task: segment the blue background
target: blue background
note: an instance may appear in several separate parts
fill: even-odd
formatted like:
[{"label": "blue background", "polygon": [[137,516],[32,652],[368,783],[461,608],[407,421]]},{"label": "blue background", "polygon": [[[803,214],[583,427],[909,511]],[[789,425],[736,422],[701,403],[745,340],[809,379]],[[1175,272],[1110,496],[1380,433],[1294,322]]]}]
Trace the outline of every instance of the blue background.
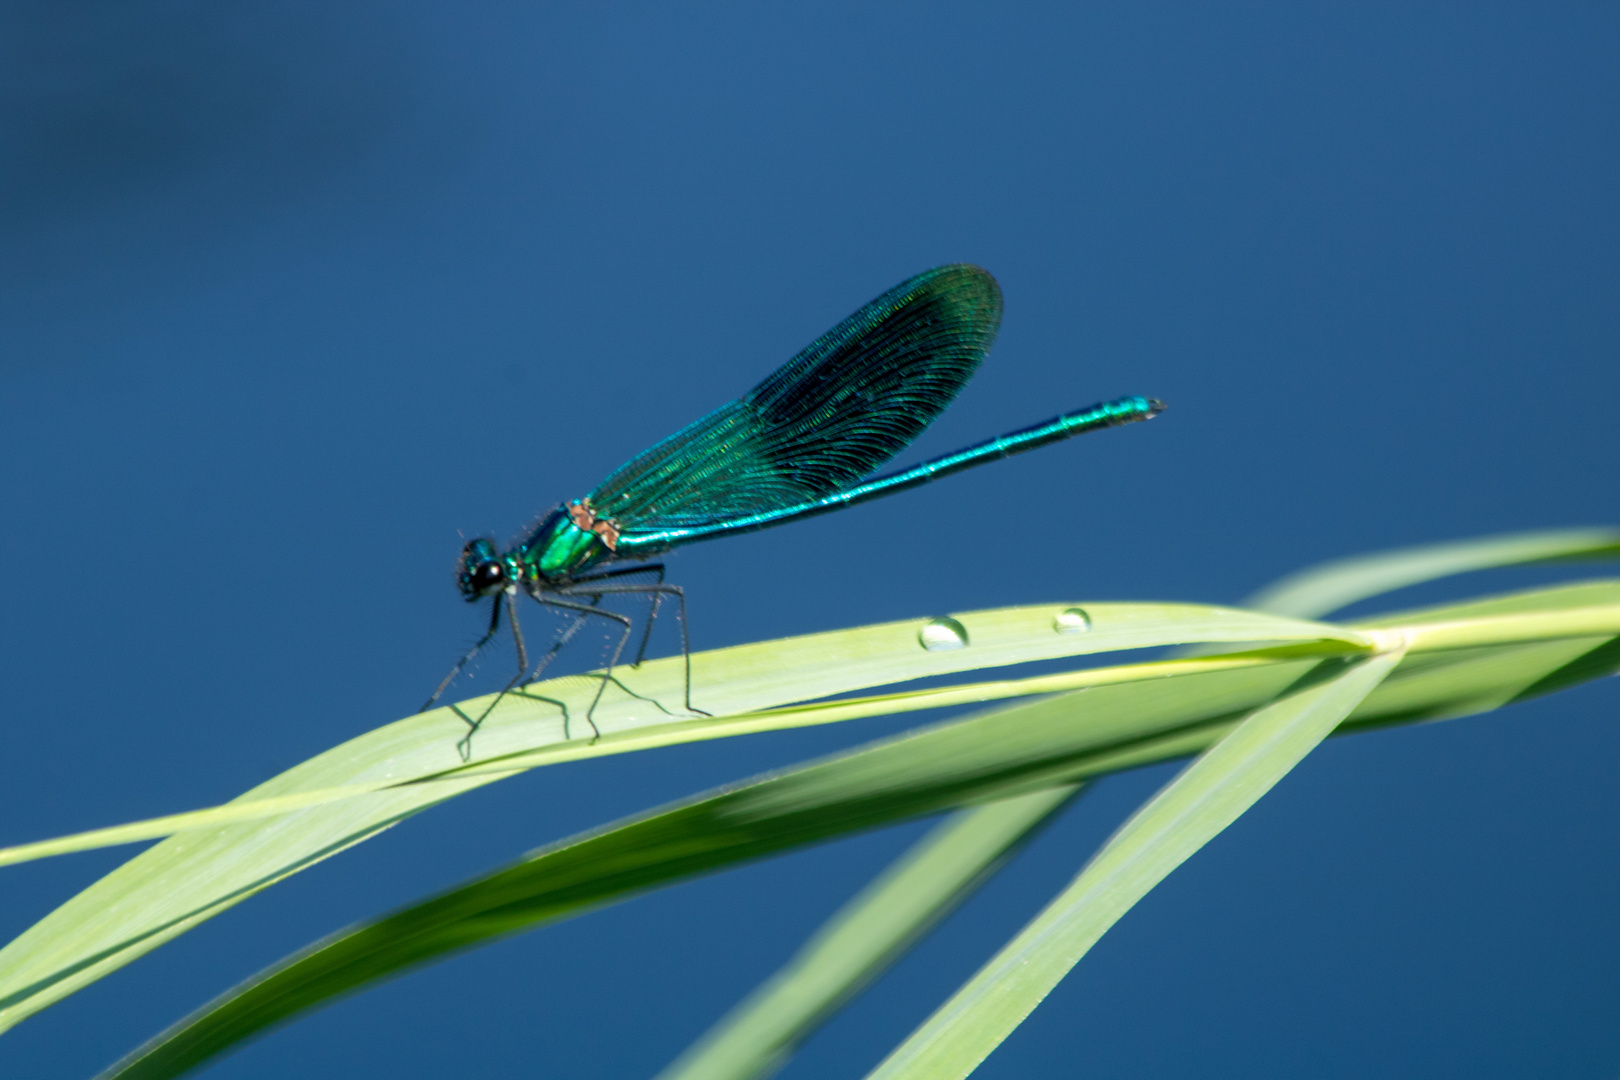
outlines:
[{"label": "blue background", "polygon": [[[1620,521],[1615,483],[1620,201],[1620,9],[1605,4],[623,5],[285,3],[272,6],[12,0],[0,13],[0,655],[5,679],[0,842],[16,842],[216,803],[335,743],[412,711],[479,626],[449,580],[461,533],[509,538],[556,501],[581,494],[627,456],[746,388],[861,303],[923,267],[972,260],[996,273],[1008,298],[1002,338],[980,374],[907,461],[1123,393],[1164,397],[1163,419],[1044,450],[848,513],[678,553],[696,647],[986,606],[1069,599],[1237,600],[1275,576],[1327,557],[1492,532]],[[1608,681],[1477,718],[1334,741],[1127,916],[981,1071],[982,1076],[1608,1076],[1620,1071],[1616,685]],[[650,1076],[925,827],[915,824],[686,885],[415,973],[274,1034],[214,1068],[217,1077]],[[219,991],[308,940],[594,823],[895,729],[859,723],[544,769],[453,802],[257,897],[26,1023],[0,1042],[0,1076],[81,1078]],[[1055,892],[1124,815],[1174,773],[1171,765],[1105,781],[938,933],[807,1046],[786,1077],[860,1076]],[[126,848],[1,870],[0,934],[8,938],[129,855]],[[1412,604],[1556,578],[1519,570],[1406,591]],[[481,692],[505,672],[497,657],[464,692]]]}]

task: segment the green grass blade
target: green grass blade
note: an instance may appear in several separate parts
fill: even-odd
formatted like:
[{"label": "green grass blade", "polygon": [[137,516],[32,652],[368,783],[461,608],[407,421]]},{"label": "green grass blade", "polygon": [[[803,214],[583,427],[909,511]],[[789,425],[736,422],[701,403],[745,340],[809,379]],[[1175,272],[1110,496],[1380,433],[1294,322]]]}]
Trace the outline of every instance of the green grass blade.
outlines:
[{"label": "green grass blade", "polygon": [[1166,663],[1158,662],[1084,669],[1045,676],[961,684],[801,705],[705,719],[699,731],[685,730],[686,724],[641,729],[631,735],[609,736],[596,744],[565,743],[505,758],[498,762],[468,766],[443,775],[404,783],[386,782],[306,791],[291,795],[250,800],[0,848],[0,867],[51,857],[284,815],[290,812],[394,788],[479,777],[495,778],[584,755],[597,756],[702,739],[718,738],[1068,691],[1092,686],[1179,674],[1263,665],[1287,655],[1335,655],[1366,651],[1345,642],[1315,642],[1293,646]]},{"label": "green grass blade", "polygon": [[[542,850],[514,866],[387,918],[338,935],[226,997],[157,1041],[128,1075],[169,1076],[305,1009],[449,953],[602,906],[643,891],[775,853],[951,807],[1041,789],[1200,752],[1226,734],[1242,716],[1276,697],[1323,660],[1307,648],[1298,656],[1282,648],[1239,658],[1163,662],[1093,670],[1093,689],[1046,698],[907,735],[849,755],[629,821],[624,825]],[[1490,618],[1493,643],[1412,654],[1343,725],[1350,730],[1477,711],[1620,668],[1620,621],[1606,634],[1560,638],[1555,627],[1539,626],[1540,640],[1517,641],[1496,616],[1519,609],[1538,620],[1547,611],[1567,607],[1573,620],[1593,623],[1589,609],[1607,607],[1620,583],[1579,586],[1594,603],[1572,605],[1570,591],[1546,590],[1477,606]]]},{"label": "green grass blade", "polygon": [[[1620,639],[1603,614],[1620,608],[1620,580],[1570,584],[1397,613],[1357,624],[1369,634],[1392,628],[1418,628],[1405,661],[1352,716],[1346,729],[1459,716],[1488,710],[1620,671]],[[1487,631],[1504,632],[1511,621],[1504,616],[1529,616],[1491,644],[1480,640]],[[1571,635],[1538,637],[1532,632],[1538,626]],[[1580,635],[1583,626],[1593,633]]]},{"label": "green grass blade", "polygon": [[1338,725],[1401,660],[1399,650],[1362,660],[1324,663],[1342,668],[1330,678],[1319,678],[1253,713],[1133,815],[1064,892],[868,1076],[873,1080],[952,1080],[967,1076],[1022,1022],[1101,936],[1156,884],[1244,812]]},{"label": "green grass blade", "polygon": [[1382,614],[1358,622],[1353,625],[1374,630],[1411,624],[1431,624],[1518,613],[1552,612],[1620,604],[1620,579],[1596,579],[1492,595],[1480,598]]},{"label": "green grass blade", "polygon": [[[345,743],[247,792],[236,803],[272,803],[269,818],[195,828],[151,848],[92,885],[0,950],[0,1031],[242,900],[444,799],[536,765],[747,732],[724,718],[871,687],[1030,661],[1198,640],[1240,641],[1262,638],[1361,640],[1353,631],[1228,609],[1172,604],[1089,604],[1090,629],[1082,633],[1059,633],[1053,619],[1069,605],[1043,605],[955,615],[969,641],[964,649],[929,652],[918,641],[923,619],[884,624],[693,654],[694,700],[718,716],[693,720],[674,718],[659,702],[680,701],[683,677],[679,657],[616,672],[618,688],[596,713],[602,740],[569,739],[597,685],[587,676],[551,680],[504,698],[476,735],[470,765],[456,750],[467,729],[457,711],[476,717],[493,700],[488,697],[408,718]],[[274,800],[337,799],[290,813]],[[782,717],[776,726],[820,720]]]},{"label": "green grass blade", "polygon": [[1419,583],[1466,572],[1529,563],[1576,559],[1620,558],[1620,530],[1608,528],[1583,528],[1519,533],[1401,549],[1325,563],[1286,576],[1245,600],[1244,607],[1300,618],[1318,618],[1363,599]]},{"label": "green grass blade", "polygon": [[[928,894],[923,887],[885,878],[898,897],[862,895],[809,943],[797,958],[751,996],[659,1076],[661,1080],[738,1080],[768,1075],[781,1066],[796,1044],[842,1001],[834,992],[848,993],[838,979],[848,967],[859,971],[863,957],[857,952],[853,959],[841,954],[835,928],[886,902],[905,910],[919,908]],[[1428,647],[1449,651],[1457,647],[1445,634],[1459,630],[1458,620],[1527,612],[1547,612],[1582,606],[1596,609],[1560,623],[1559,633],[1579,634],[1583,623],[1598,619],[1604,627],[1620,629],[1620,617],[1603,602],[1620,603],[1620,583],[1565,587],[1431,609],[1405,621],[1429,624],[1410,637]],[[1501,622],[1489,620],[1465,629],[1475,640],[1503,634]],[[1550,627],[1516,620],[1507,636],[1516,639],[1528,634],[1545,633]],[[1093,671],[1047,678],[1066,683]],[[942,825],[924,843],[934,844],[950,826]],[[1029,798],[1053,799],[1053,792],[1039,792]],[[1477,705],[1477,687],[1467,695],[1471,705]],[[1392,625],[1402,620],[1382,619],[1377,625]],[[967,851],[962,857],[972,860],[977,852]],[[935,848],[934,855],[951,856]]]},{"label": "green grass blade", "polygon": [[[1244,716],[1282,695],[1326,660],[1309,657],[1100,686],[942,725],[637,819],[615,828],[542,850],[515,865],[410,908],[332,937],[239,988],[155,1040],[109,1077],[173,1077],[277,1023],[383,978],[505,935],[564,919],[653,888],[758,858],[957,805],[1065,784],[1200,752],[1227,735]],[[1400,668],[1383,685],[1403,695],[1380,706],[1371,695],[1345,725],[1374,726],[1466,710],[1482,692],[1506,700],[1613,642],[1613,637],[1495,646],[1495,653],[1516,657],[1513,663],[1492,662],[1477,648],[1461,666],[1478,685],[1461,684],[1446,665],[1420,673],[1413,687],[1400,687]]]},{"label": "green grass blade", "polygon": [[544,848],[516,863],[401,911],[336,934],[239,987],[138,1051],[106,1076],[141,1080],[177,1076],[289,1017],[412,967],[518,932],[565,919],[664,885],[803,846],[962,805],[1051,787],[1156,758],[1179,756],[1200,749],[1200,724],[1217,729],[1282,692],[1321,660],[1301,660],[1166,679],[1104,686],[945,724],[632,819],[616,827]]},{"label": "green grass blade", "polygon": [[778,1071],[803,1039],[886,968],[982,883],[1051,816],[1070,802],[1079,789],[1062,785],[956,813],[931,831],[824,925],[789,963],[767,980],[658,1076],[658,1080],[756,1080]]},{"label": "green grass blade", "polygon": [[[390,768],[380,779],[322,788],[304,787],[285,795],[259,794],[279,782],[284,786],[295,770],[230,803],[0,849],[0,866],[262,819],[410,785],[480,776],[497,777],[539,766],[696,741],[1068,689],[1088,683],[1059,676],[1046,685],[1020,680],[970,684],[808,706],[769,708],[671,722],[665,712],[643,700],[638,715],[619,717],[619,730],[593,739],[543,738],[530,747],[479,755],[473,764],[445,765],[444,713],[476,715],[495,700],[493,695],[476,699],[394,724],[336,748],[350,759],[365,761],[372,742],[391,755]],[[908,645],[881,667],[878,683],[922,677],[923,668],[936,675],[1024,661],[1146,647],[1193,636],[1214,641],[1241,641],[1276,631],[1285,640],[1308,641],[1332,634],[1323,651],[1365,648],[1365,642],[1353,631],[1294,620],[1267,622],[1268,616],[1190,605],[1092,604],[1093,632],[1066,640],[1058,650],[1028,648],[1030,615],[1072,610],[1058,607],[1014,609],[967,614],[976,647],[971,655],[947,653],[944,664],[925,653],[922,663]],[[780,675],[808,654],[835,655],[854,636],[922,625],[918,622],[882,625],[694,655],[693,663],[721,679],[736,665],[758,669],[758,654],[710,664],[715,656],[781,648],[797,658],[774,657]],[[505,699],[480,731],[493,736],[515,712],[595,693],[593,679],[573,677],[525,688]],[[848,678],[847,665],[836,679],[802,680],[797,691],[843,692],[832,687],[868,684]],[[433,762],[413,767],[408,757],[420,748],[438,756]],[[673,670],[670,660],[646,665],[666,676]],[[453,720],[447,732],[466,731]]]},{"label": "green grass blade", "polygon": [[[1112,682],[1130,681],[1164,674],[1158,662],[1065,672],[1049,676],[965,683],[665,723],[646,724],[594,740],[559,741],[426,776],[403,780],[391,779],[263,797],[245,796],[223,805],[0,848],[0,867],[52,857],[263,819],[387,790],[475,778],[497,779],[536,767],[691,742],[1065,691]],[[1293,645],[1190,661],[1178,666],[1173,673],[1265,664],[1281,655],[1337,655],[1367,651],[1366,638],[1358,632],[1332,627],[1340,638],[1296,640]]]}]

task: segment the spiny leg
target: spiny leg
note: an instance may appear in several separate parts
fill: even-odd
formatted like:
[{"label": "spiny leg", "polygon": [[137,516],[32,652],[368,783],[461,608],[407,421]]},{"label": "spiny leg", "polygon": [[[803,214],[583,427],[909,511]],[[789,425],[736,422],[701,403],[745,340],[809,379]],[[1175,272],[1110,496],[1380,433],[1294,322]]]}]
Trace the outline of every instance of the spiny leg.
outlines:
[{"label": "spiny leg", "polygon": [[516,646],[518,673],[508,688],[520,680],[526,672],[528,667],[526,646],[523,638],[516,608],[515,591],[510,588],[503,594],[508,612],[509,622],[511,626]]},{"label": "spiny leg", "polygon": [[479,640],[453,667],[418,712],[423,712],[432,707],[456,676],[495,635],[499,628],[501,603],[498,597],[492,606],[490,622],[486,632]]},{"label": "spiny leg", "polygon": [[[680,624],[684,670],[684,705],[688,712],[706,716],[710,714],[693,706],[690,699],[691,684],[690,655],[685,596],[683,587],[662,583],[647,585],[604,585],[592,581],[587,589],[579,589],[580,594],[637,594],[674,595],[679,603],[678,620]],[[571,584],[552,591],[565,595],[571,595],[575,585]]]},{"label": "spiny leg", "polygon": [[[650,642],[650,636],[657,619],[664,593],[660,591],[653,591],[651,595],[651,602],[636,656],[632,666],[639,668],[644,661],[646,652]],[[689,699],[689,687],[686,695]]]},{"label": "spiny leg", "polygon": [[[656,584],[663,585],[665,578],[665,566],[661,563],[650,563],[639,566],[614,569],[582,575],[566,585],[560,591],[571,593],[573,586],[615,578],[650,573],[657,574]],[[656,621],[662,597],[662,593],[654,593],[633,667],[639,667],[644,660],[653,627]]]},{"label": "spiny leg", "polygon": [[497,601],[496,610],[504,603],[512,629],[517,652],[518,672],[476,719],[470,721],[462,717],[469,726],[469,730],[456,746],[464,763],[470,760],[472,737],[505,696],[522,680],[528,666],[526,649],[516,608],[514,591],[508,590]]},{"label": "spiny leg", "polygon": [[[599,703],[612,676],[612,672],[633,629],[633,621],[627,616],[603,610],[595,606],[575,603],[557,598],[553,595],[537,593],[536,599],[544,605],[572,611],[585,616],[593,615],[614,621],[622,625],[622,633],[585,718],[594,730],[593,741],[602,734],[594,721],[594,709]],[[581,595],[590,595],[599,591],[599,587],[586,592],[581,589]],[[565,717],[565,736],[567,722]]]},{"label": "spiny leg", "polygon": [[[588,616],[576,613],[572,622],[556,639],[528,677],[522,682],[525,686],[537,681],[549,665],[583,625]],[[531,590],[529,595],[541,604],[547,603],[536,590]],[[591,606],[595,607],[600,601],[600,594],[591,598]]]}]

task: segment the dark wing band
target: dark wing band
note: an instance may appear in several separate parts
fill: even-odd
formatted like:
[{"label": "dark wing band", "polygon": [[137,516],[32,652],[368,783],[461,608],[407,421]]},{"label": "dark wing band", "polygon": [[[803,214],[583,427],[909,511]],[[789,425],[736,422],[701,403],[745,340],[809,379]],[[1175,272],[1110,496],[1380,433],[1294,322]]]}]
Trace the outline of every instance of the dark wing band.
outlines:
[{"label": "dark wing band", "polygon": [[971,265],[950,265],[927,271],[896,286],[849,317],[745,395],[684,428],[622,465],[588,496],[598,515],[613,519],[624,533],[704,525],[812,500],[856,484],[914,440],[968,382],[989,349],[1001,322],[1000,288],[987,272]]}]

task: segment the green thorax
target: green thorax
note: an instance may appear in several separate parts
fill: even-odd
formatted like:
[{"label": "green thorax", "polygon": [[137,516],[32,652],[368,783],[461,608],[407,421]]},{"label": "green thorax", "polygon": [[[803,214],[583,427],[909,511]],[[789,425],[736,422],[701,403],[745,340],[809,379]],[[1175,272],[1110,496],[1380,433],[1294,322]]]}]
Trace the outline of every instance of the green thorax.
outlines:
[{"label": "green thorax", "polygon": [[527,580],[548,582],[567,580],[612,557],[618,538],[618,528],[612,521],[597,518],[588,501],[577,501],[553,510],[517,549]]}]

